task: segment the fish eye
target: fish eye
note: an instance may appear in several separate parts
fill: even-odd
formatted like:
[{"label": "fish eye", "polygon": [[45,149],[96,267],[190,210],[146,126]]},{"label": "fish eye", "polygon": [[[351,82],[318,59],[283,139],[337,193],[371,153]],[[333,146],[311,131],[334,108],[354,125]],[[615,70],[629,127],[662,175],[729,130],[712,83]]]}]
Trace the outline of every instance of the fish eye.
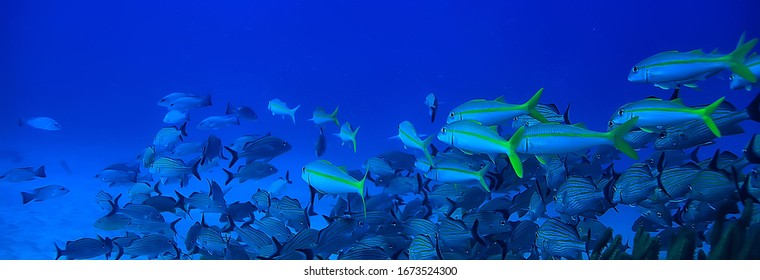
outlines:
[{"label": "fish eye", "polygon": [[555,196],[554,195],[553,199],[556,203],[557,200],[557,197]]},{"label": "fish eye", "polygon": [[622,116],[624,114],[624,110],[622,109],[618,111],[618,115]]},{"label": "fish eye", "polygon": [[306,167],[302,167],[302,172],[305,172],[306,171]]},{"label": "fish eye", "polygon": [[455,112],[452,111],[450,114],[450,117],[454,117],[455,116]]},{"label": "fish eye", "polygon": [[636,66],[635,65],[632,69],[632,70],[634,73],[638,72],[639,68]]},{"label": "fish eye", "polygon": [[504,220],[501,220],[500,223],[500,225],[504,226],[506,223]]},{"label": "fish eye", "polygon": [[734,80],[734,75],[733,74],[729,76],[729,80],[732,81]]},{"label": "fish eye", "polygon": [[447,129],[444,127],[441,129],[441,133],[446,134]]},{"label": "fish eye", "polygon": [[608,123],[609,128],[610,127],[613,127],[614,125],[614,123],[611,119]]}]

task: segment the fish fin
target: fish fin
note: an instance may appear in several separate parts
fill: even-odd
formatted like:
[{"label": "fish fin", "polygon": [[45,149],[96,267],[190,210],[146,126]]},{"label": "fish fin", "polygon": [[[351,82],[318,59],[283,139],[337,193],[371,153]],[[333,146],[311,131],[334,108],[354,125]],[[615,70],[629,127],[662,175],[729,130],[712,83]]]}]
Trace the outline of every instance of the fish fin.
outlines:
[{"label": "fish fin", "polygon": [[187,126],[187,121],[185,121],[179,128],[180,134],[181,132],[180,139],[181,137],[182,136],[187,136],[186,128]]},{"label": "fish fin", "polygon": [[535,155],[536,159],[543,165],[546,165],[548,161],[546,157],[546,156],[539,155]]},{"label": "fish fin", "polygon": [[45,166],[43,165],[36,170],[35,175],[38,177],[42,178],[46,178]]},{"label": "fish fin", "polygon": [[295,116],[296,111],[300,108],[301,105],[297,105],[296,107],[290,110],[289,115],[290,115],[292,119],[294,124],[296,123]]},{"label": "fish fin", "polygon": [[486,164],[478,173],[478,179],[480,183],[485,190],[490,193],[491,192],[489,187],[485,180],[485,176],[488,171],[491,167],[493,165],[489,164]]},{"label": "fish fin", "polygon": [[700,115],[707,126],[716,137],[721,137],[721,133],[719,129],[712,118],[711,115],[720,105],[725,99],[725,97],[721,97],[721,98],[717,100],[711,104],[703,108],[697,110],[698,114]]},{"label": "fish fin", "polygon": [[624,138],[627,133],[632,129],[633,129],[638,120],[638,116],[629,120],[617,127],[607,133],[613,141],[615,148],[619,150],[628,156],[636,160],[639,158],[635,150],[631,146]]},{"label": "fish fin", "polygon": [[756,147],[756,145],[758,141],[757,134],[754,134],[750,140],[745,150],[746,150],[745,155],[747,159],[750,163],[759,164],[760,164],[760,154],[757,154],[756,151],[760,150],[760,148]]},{"label": "fish fin", "polygon": [[477,218],[473,223],[473,225],[471,229],[471,234],[473,238],[474,238],[476,242],[483,246],[486,246],[486,244],[478,232],[479,222],[479,221]]},{"label": "fish fin", "polygon": [[667,90],[671,89],[670,88],[669,86],[655,83],[654,86],[655,86],[662,89]]},{"label": "fish fin", "polygon": [[751,71],[744,63],[745,58],[758,42],[758,38],[756,38],[746,43],[739,46],[732,52],[724,57],[728,60],[730,70],[745,79],[751,83],[757,83],[757,78]]},{"label": "fish fin", "polygon": [[507,153],[508,158],[516,174],[519,178],[523,178],[523,166],[521,161],[517,153],[516,154],[516,149],[520,142],[524,137],[525,130],[525,126],[521,126],[511,137],[508,142]]},{"label": "fish fin", "polygon": [[31,193],[21,192],[22,198],[23,205],[24,204],[26,204],[30,202],[35,199],[34,195]]},{"label": "fish fin", "polygon": [[229,184],[234,178],[234,174],[230,171],[225,169],[223,169],[224,173],[226,174],[227,178],[225,181],[225,186]]},{"label": "fish fin", "polygon": [[760,122],[760,93],[758,93],[749,104],[746,108],[747,113],[748,113],[750,119],[757,122]]},{"label": "fish fin", "polygon": [[498,102],[505,103],[505,101],[504,96],[500,96],[496,98],[492,101]]},{"label": "fish fin", "polygon": [[400,139],[400,136],[398,135],[393,135],[395,136],[388,137],[388,139]]},{"label": "fish fin", "polygon": [[337,118],[337,114],[338,112],[339,106],[336,106],[336,107],[332,114],[330,115],[333,120],[338,127],[340,127],[340,124]]},{"label": "fish fin", "polygon": [[547,123],[549,122],[536,108],[541,97],[543,92],[544,88],[540,88],[531,98],[521,106],[528,111],[528,115],[539,121],[543,123]]},{"label": "fish fin", "polygon": [[688,53],[695,54],[705,54],[702,49],[697,49],[693,50],[688,52]]},{"label": "fish fin", "polygon": [[352,132],[351,136],[351,140],[353,144],[353,151],[356,152],[356,147],[357,143],[356,138],[357,133],[360,128],[360,126],[357,126],[355,130]]},{"label": "fish fin", "polygon": [[63,250],[62,250],[58,247],[56,243],[54,243],[54,244],[56,251],[56,255],[55,260],[57,260],[61,258],[63,254]]},{"label": "fish fin", "polygon": [[235,108],[232,104],[228,102],[226,106],[225,114],[228,115],[235,115],[237,114],[237,110]]},{"label": "fish fin", "polygon": [[199,180],[201,180],[201,177],[198,171],[199,163],[200,165],[200,160],[197,160],[192,166],[191,170],[193,175]]},{"label": "fish fin", "polygon": [[431,153],[429,147],[433,146],[432,145],[433,140],[436,139],[435,135],[430,135],[423,141],[422,146],[422,150],[426,158],[431,164],[431,166],[434,164]]},{"label": "fish fin", "polygon": [[676,100],[680,100],[679,96],[680,88],[675,88],[669,100],[673,101]]},{"label": "fish fin", "polygon": [[569,111],[571,103],[569,101],[568,104],[566,108],[565,113],[563,115],[563,119],[566,125],[567,124],[571,124],[571,121],[569,119]]},{"label": "fish fin", "polygon": [[231,148],[226,146],[223,147],[231,154],[231,158],[229,166],[230,169],[238,160],[240,158],[238,157],[238,153]]},{"label": "fish fin", "polygon": [[200,105],[203,107],[208,107],[212,106],[211,95],[206,95],[203,99]]}]

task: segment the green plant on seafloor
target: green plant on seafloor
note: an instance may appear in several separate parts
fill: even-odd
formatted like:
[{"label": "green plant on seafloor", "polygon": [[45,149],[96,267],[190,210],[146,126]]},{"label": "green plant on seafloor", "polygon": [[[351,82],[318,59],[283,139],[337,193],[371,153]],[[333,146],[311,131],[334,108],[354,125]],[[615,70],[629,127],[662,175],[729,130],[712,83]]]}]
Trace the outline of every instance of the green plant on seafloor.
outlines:
[{"label": "green plant on seafloor", "polygon": [[[744,209],[738,219],[727,220],[728,207],[721,208],[717,215],[717,219],[713,224],[709,236],[709,241],[711,248],[708,253],[701,249],[696,253],[697,232],[692,229],[684,227],[680,228],[677,233],[670,238],[666,258],[670,260],[675,260],[714,259],[734,259],[738,260],[751,259],[760,259],[760,224],[751,225],[754,204],[748,199],[744,204]],[[640,226],[636,233],[631,253],[627,252],[622,242],[622,236],[618,234],[613,237],[613,232],[611,228],[606,229],[588,259],[597,260],[658,260],[661,242],[658,236],[653,238]]]}]

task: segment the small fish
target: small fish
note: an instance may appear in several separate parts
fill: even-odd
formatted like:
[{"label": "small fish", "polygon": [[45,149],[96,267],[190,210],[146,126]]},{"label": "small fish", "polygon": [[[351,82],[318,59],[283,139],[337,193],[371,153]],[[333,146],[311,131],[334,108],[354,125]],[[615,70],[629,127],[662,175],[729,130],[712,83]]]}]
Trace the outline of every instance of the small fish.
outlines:
[{"label": "small fish", "polygon": [[360,196],[364,205],[364,212],[366,216],[366,203],[364,199],[365,193],[365,181],[367,177],[366,171],[363,179],[358,180],[349,175],[345,169],[335,166],[331,163],[325,160],[317,160],[305,165],[302,169],[302,179],[310,186],[323,193],[330,194],[345,194],[354,193]]},{"label": "small fish", "polygon": [[181,141],[183,136],[187,136],[186,127],[187,123],[184,123],[182,126],[178,127],[175,126],[165,127],[159,130],[155,136],[153,142],[153,146],[161,148],[166,148],[178,141]]},{"label": "small fish", "polygon": [[187,111],[191,109],[204,107],[208,107],[212,106],[211,95],[207,95],[205,96],[186,96],[177,98],[170,102],[168,109],[173,110],[178,110]]},{"label": "small fish", "polygon": [[610,128],[620,125],[638,116],[636,126],[645,131],[656,131],[662,128],[670,125],[677,124],[692,120],[702,120],[713,133],[715,136],[720,137],[721,133],[711,116],[726,98],[722,97],[704,108],[692,108],[684,105],[680,99],[670,100],[664,100],[656,98],[649,98],[639,101],[626,104],[617,109],[616,113],[610,118],[609,125]]},{"label": "small fish", "polygon": [[234,150],[229,147],[225,147],[226,150],[232,154],[229,166],[230,168],[237,162],[239,158],[247,158],[246,162],[249,162],[262,160],[267,162],[280,155],[291,150],[292,146],[289,142],[274,136],[266,135],[246,143],[242,150]]},{"label": "small fish", "polygon": [[199,180],[201,179],[200,175],[198,172],[198,167],[201,160],[197,160],[191,165],[186,165],[183,160],[166,157],[162,157],[154,161],[149,168],[150,173],[160,176],[163,182],[172,178],[181,180],[181,186],[186,186],[188,182],[187,178],[190,173]]},{"label": "small fish", "polygon": [[188,111],[176,110],[169,110],[165,115],[163,121],[165,123],[174,125],[175,124],[183,123],[189,121]]},{"label": "small fish", "polygon": [[229,184],[233,179],[238,178],[239,183],[243,183],[249,180],[257,181],[272,175],[278,172],[277,168],[272,165],[268,163],[258,162],[252,162],[239,167],[237,173],[234,174],[224,168],[223,170],[227,176],[227,180],[225,181],[225,185]]},{"label": "small fish", "polygon": [[429,110],[429,114],[431,118],[431,124],[435,121],[437,109],[438,109],[438,101],[434,93],[431,93],[426,96],[425,100],[425,104]]},{"label": "small fish", "polygon": [[582,252],[586,252],[586,245],[581,239],[576,229],[572,226],[555,219],[548,219],[538,228],[536,236],[536,245],[545,257],[564,257],[570,259],[582,259]]},{"label": "small fish", "polygon": [[271,184],[269,188],[269,191],[272,195],[277,196],[281,196],[286,190],[286,185],[294,183],[290,180],[289,175],[289,171],[286,171],[286,173],[285,177],[286,178],[280,177]]},{"label": "small fish", "polygon": [[649,165],[640,163],[634,163],[631,167],[621,174],[611,187],[612,187],[612,200],[611,202],[631,205],[646,199],[654,193],[654,189],[658,188],[657,178],[653,175]]},{"label": "small fish", "polygon": [[519,105],[509,104],[504,102],[503,97],[500,97],[495,100],[491,101],[483,99],[477,99],[466,102],[453,109],[449,114],[447,119],[447,123],[464,120],[471,120],[476,121],[486,126],[504,124],[517,117],[523,115],[528,115],[544,123],[549,121],[536,109],[538,102],[542,95],[543,87],[535,93],[533,97],[523,104]]},{"label": "small fish", "polygon": [[161,98],[157,103],[159,106],[166,107],[168,108],[172,103],[173,102],[178,99],[184,97],[188,97],[192,96],[191,94],[176,92],[175,93],[171,93]]},{"label": "small fish", "polygon": [[281,115],[284,119],[284,116],[290,116],[295,125],[295,114],[299,107],[301,106],[299,105],[292,109],[288,108],[286,103],[278,99],[273,99],[268,102],[268,108],[272,113],[272,115]]},{"label": "small fish", "polygon": [[15,182],[13,183],[29,181],[33,180],[37,178],[46,178],[45,167],[44,165],[36,169],[36,170],[31,167],[17,168],[12,169],[5,172],[4,174],[0,175],[0,181],[9,182]]},{"label": "small fish", "polygon": [[416,149],[421,150],[429,162],[433,162],[431,154],[428,148],[436,137],[433,135],[427,136],[426,140],[422,140],[420,136],[417,133],[412,123],[408,121],[402,121],[398,126],[398,135],[395,137],[398,137],[404,145],[405,149],[410,147]]},{"label": "small fish", "polygon": [[130,245],[124,248],[124,253],[133,257],[146,256],[149,258],[157,258],[159,255],[169,251],[173,251],[177,244],[168,236],[161,234],[150,234],[135,240],[130,243]]},{"label": "small fish", "polygon": [[83,238],[72,241],[68,241],[64,249],[59,248],[55,243],[56,255],[55,259],[57,260],[65,256],[67,260],[86,259],[90,259],[102,256],[110,256],[113,244],[111,239],[107,237],[104,239],[98,235],[98,238]]},{"label": "small fish", "polygon": [[[568,118],[569,110],[567,110],[563,115],[559,110],[556,104],[537,104],[536,109],[545,119],[552,123],[558,123],[571,124]],[[531,126],[539,124],[544,123],[534,118],[529,115],[521,115],[513,118],[512,127],[514,129],[518,129],[523,126]]]},{"label": "small fish", "polygon": [[257,119],[257,115],[250,107],[244,106],[235,106],[230,103],[227,103],[227,105],[225,113],[227,115],[233,115],[238,117],[239,118],[253,121]]},{"label": "small fish", "polygon": [[356,136],[358,131],[360,127],[357,126],[356,129],[352,129],[350,124],[351,123],[347,122],[342,125],[339,133],[334,133],[334,135],[338,136],[342,141],[342,145],[344,145],[346,141],[347,142],[351,142],[353,145],[353,151],[356,152]]},{"label": "small fish", "polygon": [[549,123],[532,126],[526,128],[523,136],[515,148],[518,153],[539,155],[546,154],[562,154],[575,152],[589,149],[593,147],[602,146],[613,146],[625,154],[634,159],[638,159],[637,153],[624,138],[627,134],[636,124],[638,118],[634,117],[623,124],[608,132],[599,132],[589,130],[577,125],[555,124]]},{"label": "small fish", "polygon": [[591,177],[581,177],[571,176],[559,188],[554,198],[555,204],[555,211],[561,214],[572,216],[576,216],[590,212],[597,212],[605,210],[604,207],[605,198],[601,188],[597,188]]},{"label": "small fish", "polygon": [[[476,153],[488,155],[493,163],[497,154],[506,154],[517,176],[522,178],[523,174],[522,163],[515,150],[526,142],[523,138],[526,127],[519,128],[508,140],[503,138],[493,129],[483,125],[476,121],[470,120],[461,120],[446,124],[440,131],[437,136],[439,140],[466,153]],[[523,148],[523,153],[527,150]]]},{"label": "small fish", "polygon": [[200,122],[197,126],[198,129],[203,130],[213,130],[227,127],[233,125],[240,125],[239,117],[236,115],[225,115],[223,116],[211,116],[206,118]]},{"label": "small fish", "polygon": [[745,64],[745,58],[759,40],[754,39],[746,43],[739,44],[735,50],[729,54],[705,54],[700,49],[687,52],[668,51],[659,53],[645,59],[634,66],[627,77],[629,81],[637,83],[648,83],[664,89],[678,88],[681,84],[688,87],[696,87],[695,82],[706,79],[717,74],[725,69],[729,69],[733,72],[753,83],[757,82],[757,78]]},{"label": "small fish", "polygon": [[62,129],[61,125],[56,121],[48,117],[34,117],[36,118],[24,119],[19,119],[18,124],[20,126],[27,125],[31,127],[43,130],[53,131],[57,131]]},{"label": "small fish", "polygon": [[318,158],[319,157],[320,157],[325,153],[326,149],[326,141],[322,127],[318,130],[320,131],[319,135],[315,144],[315,152]]},{"label": "small fish", "polygon": [[218,137],[210,134],[202,149],[201,164],[205,165],[208,162],[212,161],[217,158],[227,159],[223,156],[223,147],[222,140]]},{"label": "small fish", "polygon": [[308,121],[313,121],[317,126],[321,126],[327,123],[334,122],[337,126],[341,126],[337,118],[337,115],[339,107],[337,105],[335,109],[331,114],[327,114],[321,107],[316,108],[314,112],[313,113],[313,117]]},{"label": "small fish", "polygon": [[31,192],[33,193],[21,192],[23,205],[33,201],[39,202],[53,198],[60,197],[65,195],[71,191],[64,186],[58,185],[49,185],[35,189]]},{"label": "small fish", "polygon": [[492,166],[493,165],[487,165],[477,171],[472,169],[467,166],[457,162],[451,161],[444,161],[438,163],[428,171],[425,175],[428,178],[442,183],[459,184],[464,184],[476,182],[480,184],[488,193],[491,190],[485,180],[485,175]]}]

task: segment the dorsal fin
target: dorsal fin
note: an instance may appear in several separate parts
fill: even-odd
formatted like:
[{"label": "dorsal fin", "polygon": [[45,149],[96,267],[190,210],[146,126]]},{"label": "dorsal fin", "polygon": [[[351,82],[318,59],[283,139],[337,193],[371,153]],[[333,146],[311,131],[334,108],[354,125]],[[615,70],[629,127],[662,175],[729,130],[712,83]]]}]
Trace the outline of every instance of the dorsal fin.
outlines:
[{"label": "dorsal fin", "polygon": [[701,49],[696,49],[691,51],[687,52],[689,53],[694,54],[704,54],[703,50]]},{"label": "dorsal fin", "polygon": [[670,100],[674,100],[679,99],[679,96],[680,88],[676,87],[673,92],[670,98],[668,99]]},{"label": "dorsal fin", "polygon": [[495,99],[494,100],[494,101],[499,102],[506,103],[504,99],[504,96],[500,96]]}]

